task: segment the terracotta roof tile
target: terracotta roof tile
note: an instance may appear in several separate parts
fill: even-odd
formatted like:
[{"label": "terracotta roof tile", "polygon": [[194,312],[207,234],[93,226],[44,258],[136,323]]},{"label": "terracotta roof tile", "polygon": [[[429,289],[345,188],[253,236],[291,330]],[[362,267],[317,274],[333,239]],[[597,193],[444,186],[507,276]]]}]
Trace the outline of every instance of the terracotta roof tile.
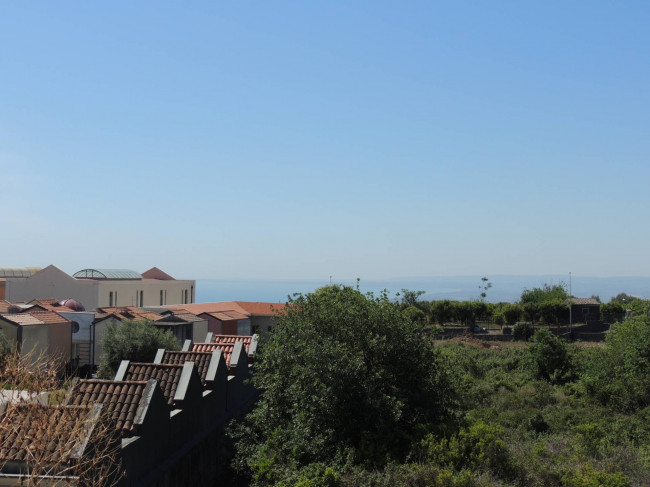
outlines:
[{"label": "terracotta roof tile", "polygon": [[212,352],[184,351],[172,351],[166,350],[162,359],[162,364],[178,365],[182,365],[186,362],[194,362],[198,373],[203,383],[205,384],[205,380],[212,356]]},{"label": "terracotta roof tile", "polygon": [[234,345],[237,341],[242,341],[248,354],[250,346],[252,340],[252,336],[240,335],[214,335],[213,339],[213,343],[220,344],[230,344]]},{"label": "terracotta roof tile", "polygon": [[183,365],[158,364],[130,362],[127,370],[124,376],[124,380],[139,381],[147,381],[151,379],[157,380],[165,398],[170,406],[174,406],[174,398],[180,379],[182,373]]},{"label": "terracotta roof tile", "polygon": [[[124,320],[133,319],[137,320],[144,319],[155,321],[161,317],[159,314],[132,306],[126,306],[124,307],[103,307],[97,308],[96,314],[96,319],[106,318],[109,315],[113,315],[121,321]],[[105,315],[100,318],[97,317],[98,312]]]},{"label": "terracotta roof tile", "polygon": [[8,301],[4,300],[0,300],[0,313],[7,313],[8,311],[10,306],[12,306],[12,303]]},{"label": "terracotta roof tile", "polygon": [[236,311],[224,311],[220,312],[215,312],[201,313],[206,314],[222,321],[226,321],[243,319],[247,319],[249,315]]},{"label": "terracotta roof tile", "polygon": [[87,406],[103,402],[105,410],[116,424],[123,436],[131,436],[133,432],[133,423],[137,409],[141,402],[144,389],[147,385],[147,381],[117,381],[93,379],[78,380],[71,393],[70,404]]},{"label": "terracotta roof tile", "polygon": [[78,407],[72,406],[52,407],[30,404],[21,404],[10,407],[0,422],[0,466],[9,461],[39,462],[40,465],[62,463],[67,462],[74,451],[83,441],[86,434],[86,428],[81,427],[88,417],[90,412],[90,407]]},{"label": "terracotta roof tile", "polygon": [[44,322],[28,313],[18,313],[14,314],[0,314],[1,318],[17,326],[36,325],[43,325]]},{"label": "terracotta roof tile", "polygon": [[195,303],[172,306],[169,308],[182,308],[187,310],[194,314],[199,315],[203,313],[235,311],[247,316],[254,315],[260,315],[271,316],[279,314],[283,311],[286,305],[285,303],[254,302],[236,301],[227,301],[225,302],[201,303]]},{"label": "terracotta roof tile", "polygon": [[146,279],[159,280],[175,280],[174,278],[160,269],[156,267],[152,267],[152,268],[142,273],[142,277]]},{"label": "terracotta roof tile", "polygon": [[222,351],[224,359],[229,369],[230,367],[230,362],[234,347],[234,344],[228,344],[206,343],[194,343],[192,352],[207,352],[211,353],[215,350],[218,349]]},{"label": "terracotta roof tile", "polygon": [[29,314],[35,317],[45,323],[50,324],[68,323],[71,321],[56,312],[52,311],[30,311],[24,314]]}]

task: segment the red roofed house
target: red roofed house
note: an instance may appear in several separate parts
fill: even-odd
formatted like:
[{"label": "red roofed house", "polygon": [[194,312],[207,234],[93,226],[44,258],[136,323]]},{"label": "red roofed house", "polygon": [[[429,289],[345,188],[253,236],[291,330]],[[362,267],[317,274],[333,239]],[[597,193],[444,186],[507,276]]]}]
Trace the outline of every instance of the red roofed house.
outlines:
[{"label": "red roofed house", "polygon": [[71,359],[72,329],[72,322],[54,311],[32,311],[23,313],[0,314],[0,328],[11,344],[17,347],[23,354],[28,353],[32,355],[34,361],[41,360],[53,360],[61,367],[68,363]]},{"label": "red roofed house", "polygon": [[251,302],[239,301],[228,301],[224,302],[204,303],[194,303],[169,307],[169,309],[181,308],[208,320],[208,331],[216,334],[239,335],[249,335],[268,332],[274,324],[275,317],[283,313],[286,303]]}]

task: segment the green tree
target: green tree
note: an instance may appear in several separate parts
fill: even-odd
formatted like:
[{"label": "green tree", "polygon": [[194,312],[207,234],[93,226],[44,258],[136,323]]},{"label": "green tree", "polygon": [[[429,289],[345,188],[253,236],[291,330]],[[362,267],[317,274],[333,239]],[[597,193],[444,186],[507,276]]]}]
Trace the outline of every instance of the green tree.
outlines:
[{"label": "green tree", "polygon": [[431,311],[432,319],[437,322],[441,326],[449,322],[453,319],[454,315],[454,306],[451,300],[440,300],[438,301],[433,301],[431,305]]},{"label": "green tree", "polygon": [[284,315],[279,317],[273,333],[260,349],[253,377],[254,383],[263,393],[255,408],[236,432],[239,463],[251,472],[254,482],[273,484],[286,469],[297,468],[316,462],[333,462],[343,458],[367,465],[380,465],[392,459],[401,459],[409,452],[409,447],[425,425],[437,424],[446,418],[453,403],[448,380],[432,342],[421,337],[423,326],[408,319],[384,293],[378,298],[346,286],[328,286],[310,294],[298,295],[290,300]]},{"label": "green tree", "polygon": [[142,362],[151,362],[155,358],[156,352],[160,347],[169,350],[175,350],[179,348],[176,340],[170,331],[165,331],[158,328],[149,320],[126,320],[120,325],[110,324],[107,328],[102,341],[103,350],[98,371],[98,377],[109,379],[113,378],[121,361],[126,360]]},{"label": "green tree", "polygon": [[397,294],[398,297],[401,296],[401,305],[403,309],[407,308],[411,306],[416,306],[419,304],[418,300],[421,295],[425,294],[424,290],[415,291],[403,288],[401,294]]},{"label": "green tree", "polygon": [[569,297],[564,283],[560,283],[554,285],[544,284],[542,288],[524,289],[519,302],[523,305],[530,303],[538,304],[547,301],[559,300],[564,301]]},{"label": "green tree", "polygon": [[4,360],[4,359],[11,351],[11,346],[9,342],[3,332],[3,331],[0,330],[0,364],[2,364]]},{"label": "green tree", "polygon": [[517,304],[505,304],[502,309],[502,311],[505,321],[508,326],[513,326],[519,321],[521,317],[523,312],[521,307]]}]

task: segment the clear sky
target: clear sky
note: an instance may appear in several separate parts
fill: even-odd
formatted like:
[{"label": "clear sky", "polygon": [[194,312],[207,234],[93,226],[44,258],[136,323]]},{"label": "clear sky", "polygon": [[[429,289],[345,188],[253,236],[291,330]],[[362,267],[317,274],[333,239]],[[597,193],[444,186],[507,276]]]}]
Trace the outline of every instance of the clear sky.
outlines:
[{"label": "clear sky", "polygon": [[424,2],[346,1],[166,2],[3,2],[0,19],[0,266],[56,265],[69,272],[89,267],[131,268],[141,272],[155,264],[178,278],[319,278],[515,274],[566,274],[600,276],[650,276],[650,4],[646,1]]}]

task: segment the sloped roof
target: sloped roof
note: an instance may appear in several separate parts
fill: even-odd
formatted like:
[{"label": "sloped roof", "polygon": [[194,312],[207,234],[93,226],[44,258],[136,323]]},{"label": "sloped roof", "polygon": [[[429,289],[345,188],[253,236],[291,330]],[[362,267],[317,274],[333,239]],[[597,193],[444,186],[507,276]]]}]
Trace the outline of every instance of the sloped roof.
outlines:
[{"label": "sloped roof", "polygon": [[125,269],[82,269],[71,276],[77,279],[102,279],[137,280],[141,280],[143,276],[136,271]]},{"label": "sloped roof", "polygon": [[142,400],[144,390],[147,385],[147,381],[119,381],[92,379],[84,379],[78,381],[71,392],[70,404],[86,406],[103,402],[105,410],[115,422],[118,429],[122,432],[122,436],[131,436],[136,412]]},{"label": "sloped roof", "polygon": [[41,270],[43,269],[39,267],[0,267],[0,278],[25,278],[30,277]]},{"label": "sloped roof", "polygon": [[142,273],[142,278],[146,279],[163,280],[176,280],[174,278],[160,269],[156,267],[152,267],[152,268]]},{"label": "sloped roof", "polygon": [[161,322],[163,323],[168,322],[172,323],[177,322],[189,323],[205,321],[205,319],[188,312],[183,313],[175,313],[167,314],[156,320],[156,322]]},{"label": "sloped roof", "polygon": [[225,311],[221,312],[214,312],[202,313],[202,315],[208,315],[217,319],[221,321],[227,321],[243,319],[247,319],[249,315],[236,311]]},{"label": "sloped roof", "polygon": [[234,311],[247,316],[256,316],[254,315],[271,316],[281,314],[287,304],[283,303],[255,302],[235,301],[225,301],[227,302],[197,303],[185,304],[168,307],[172,309],[177,308],[183,308],[194,314],[199,315],[203,313],[226,312]]},{"label": "sloped roof", "polygon": [[566,300],[572,304],[579,305],[600,305],[600,303],[597,299],[593,298],[568,298],[570,299]]},{"label": "sloped roof", "polygon": [[29,311],[18,313],[2,313],[0,315],[5,320],[19,326],[30,325],[55,324],[61,324],[71,322],[66,318],[55,311],[43,310],[29,310]]},{"label": "sloped roof", "polygon": [[157,380],[160,387],[169,406],[173,406],[174,402],[174,397],[179,383],[183,368],[183,365],[158,364],[130,362],[127,370],[124,376],[124,380],[133,381],[147,381],[151,379]]},{"label": "sloped roof", "polygon": [[95,321],[99,321],[112,316],[121,321],[129,319],[134,319],[136,320],[143,319],[155,321],[161,318],[161,315],[156,313],[138,308],[134,306],[126,306],[122,307],[103,307],[97,308],[95,315]]},{"label": "sloped roof", "polygon": [[213,343],[220,344],[230,344],[234,345],[237,341],[242,341],[248,354],[250,346],[252,340],[252,336],[240,335],[213,335]]},{"label": "sloped roof", "polygon": [[7,313],[9,309],[9,307],[13,305],[14,304],[10,302],[5,300],[0,300],[0,313]]},{"label": "sloped roof", "polygon": [[53,311],[31,311],[22,314],[27,314],[31,315],[40,320],[44,323],[51,324],[68,323],[71,321],[58,313]]},{"label": "sloped roof", "polygon": [[181,366],[186,362],[194,362],[198,373],[201,378],[202,383],[205,383],[205,381],[212,356],[212,352],[186,351],[172,351],[166,350],[160,363],[165,364]]},{"label": "sloped roof", "polygon": [[212,353],[213,351],[218,349],[222,351],[223,357],[225,361],[228,368],[230,368],[230,363],[234,347],[234,344],[228,344],[206,343],[194,343],[192,350],[194,352],[205,352]]},{"label": "sloped roof", "polygon": [[31,404],[11,405],[0,421],[0,466],[8,461],[37,462],[42,465],[49,464],[66,463],[75,451],[84,441],[89,431],[83,425],[89,417],[91,408],[87,406],[46,406]]}]

